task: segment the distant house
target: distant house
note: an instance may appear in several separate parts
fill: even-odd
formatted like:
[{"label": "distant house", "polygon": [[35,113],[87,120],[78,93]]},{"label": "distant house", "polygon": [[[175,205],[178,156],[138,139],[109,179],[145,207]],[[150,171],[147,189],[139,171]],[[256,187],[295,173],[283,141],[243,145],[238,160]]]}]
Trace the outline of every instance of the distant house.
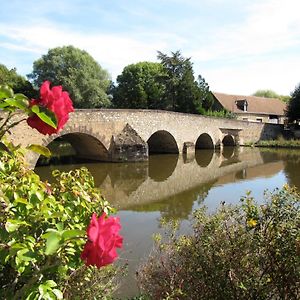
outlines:
[{"label": "distant house", "polygon": [[235,114],[238,120],[241,120],[253,122],[259,122],[280,124],[284,124],[286,105],[283,101],[275,98],[266,98],[262,97],[250,96],[231,95],[220,93],[212,92],[215,99],[213,107],[214,110],[218,110],[225,109]]}]

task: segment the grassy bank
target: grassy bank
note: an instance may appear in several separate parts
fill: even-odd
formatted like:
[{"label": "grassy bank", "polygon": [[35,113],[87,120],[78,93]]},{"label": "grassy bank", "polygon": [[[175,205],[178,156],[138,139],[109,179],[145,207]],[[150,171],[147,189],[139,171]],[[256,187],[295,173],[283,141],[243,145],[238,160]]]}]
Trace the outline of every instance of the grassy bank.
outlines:
[{"label": "grassy bank", "polygon": [[280,138],[276,140],[263,140],[253,144],[249,144],[248,146],[262,147],[283,148],[299,148],[300,150],[300,140],[298,139],[292,139],[288,140],[281,138]]}]

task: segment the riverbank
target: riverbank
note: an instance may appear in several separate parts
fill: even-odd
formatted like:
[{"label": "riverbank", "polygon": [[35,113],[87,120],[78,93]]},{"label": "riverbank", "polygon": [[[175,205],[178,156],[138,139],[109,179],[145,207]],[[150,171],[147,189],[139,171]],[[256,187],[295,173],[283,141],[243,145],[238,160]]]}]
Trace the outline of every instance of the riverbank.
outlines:
[{"label": "riverbank", "polygon": [[280,138],[282,139],[274,140],[263,140],[256,143],[250,144],[245,146],[258,147],[264,147],[279,148],[283,148],[300,149],[300,139],[293,139],[287,140]]}]

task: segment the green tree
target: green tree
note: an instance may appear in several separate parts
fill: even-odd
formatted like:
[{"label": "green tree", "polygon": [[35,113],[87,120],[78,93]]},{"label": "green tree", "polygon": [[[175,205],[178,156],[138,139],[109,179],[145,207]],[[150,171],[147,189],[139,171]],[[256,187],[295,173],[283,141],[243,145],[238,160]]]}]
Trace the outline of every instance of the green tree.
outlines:
[{"label": "green tree", "polygon": [[16,93],[21,93],[26,95],[30,98],[35,97],[37,92],[34,90],[32,84],[22,76],[18,74],[17,73],[15,68],[9,70],[5,65],[1,64],[0,65],[0,85],[7,85],[11,87],[15,92]]},{"label": "green tree", "polygon": [[299,84],[292,93],[290,101],[288,102],[288,106],[286,114],[288,118],[289,122],[300,121],[300,84]]},{"label": "green tree", "polygon": [[211,92],[210,91],[208,83],[205,80],[200,74],[198,77],[198,82],[197,82],[199,90],[200,90],[200,95],[203,108],[207,111],[208,110],[212,110],[212,109],[214,102],[214,98]]},{"label": "green tree", "polygon": [[165,95],[166,108],[172,110],[181,112],[192,113],[196,113],[200,111],[202,106],[202,94],[197,82],[194,77],[193,65],[189,58],[184,58],[181,54],[180,51],[171,52],[171,56],[158,51],[158,58],[163,66],[166,75],[161,79],[164,84],[166,88]]},{"label": "green tree", "polygon": [[89,108],[106,107],[110,105],[110,101],[107,93],[110,83],[110,78],[108,72],[101,67],[86,51],[70,46],[64,46],[51,49],[33,64],[33,72],[27,76],[33,80],[34,84],[39,87],[43,81],[47,80],[51,81],[53,85],[62,85],[64,89],[69,91],[71,97],[76,108]]},{"label": "green tree", "polygon": [[162,101],[164,93],[164,85],[157,79],[163,75],[163,68],[160,63],[146,62],[139,62],[139,63],[128,65],[123,69],[122,74],[117,77],[117,86],[113,87],[112,91],[113,97],[113,105],[118,108],[127,108],[160,109],[165,108]]},{"label": "green tree", "polygon": [[265,90],[258,90],[252,95],[255,96],[269,98],[276,98],[281,100],[285,102],[288,102],[290,98],[290,96],[286,95],[280,95],[276,93],[276,92],[272,90],[267,89]]}]

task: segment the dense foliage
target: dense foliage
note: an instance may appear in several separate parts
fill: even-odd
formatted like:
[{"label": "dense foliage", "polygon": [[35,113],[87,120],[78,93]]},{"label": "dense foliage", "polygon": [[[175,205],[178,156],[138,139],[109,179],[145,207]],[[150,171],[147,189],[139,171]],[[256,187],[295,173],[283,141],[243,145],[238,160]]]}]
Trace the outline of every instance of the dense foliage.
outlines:
[{"label": "dense foliage", "polygon": [[197,81],[194,76],[193,65],[190,58],[184,58],[178,50],[177,52],[171,53],[171,57],[158,51],[158,58],[161,63],[143,62],[129,65],[125,67],[121,75],[117,76],[117,84],[112,88],[113,102],[114,107],[119,108],[128,108],[161,109],[189,113],[196,113],[205,114],[207,110],[211,109],[213,104],[214,99],[204,78],[198,75]]},{"label": "dense foliage", "polygon": [[215,111],[208,109],[210,110],[208,110],[203,109],[199,111],[202,113],[202,114],[207,116],[220,118],[235,119],[236,117],[237,116],[233,113],[226,110]]},{"label": "dense foliage", "polygon": [[197,113],[202,106],[203,99],[201,91],[196,80],[195,80],[192,62],[191,62],[190,58],[185,58],[181,55],[180,51],[175,51],[177,52],[172,52],[170,56],[161,52],[158,52],[158,57],[164,69],[165,75],[160,81],[164,83],[165,89],[164,100],[166,104],[166,109],[176,111],[190,113]]},{"label": "dense foliage", "polygon": [[33,72],[27,76],[31,78],[36,86],[39,88],[43,81],[47,80],[51,81],[54,85],[62,85],[64,89],[68,91],[76,108],[91,108],[106,107],[110,105],[110,101],[107,92],[110,82],[109,76],[106,70],[102,69],[100,65],[85,51],[79,49],[72,46],[65,46],[51,49],[33,64]]},{"label": "dense foliage", "polygon": [[287,186],[270,194],[266,195],[267,201],[262,205],[257,205],[249,193],[242,201],[241,205],[237,206],[222,205],[216,213],[211,215],[206,212],[205,208],[197,210],[194,215],[194,234],[190,236],[177,236],[172,230],[168,242],[158,237],[156,250],[139,272],[139,281],[143,291],[153,299],[300,299],[300,194],[294,189]]},{"label": "dense foliage", "polygon": [[291,95],[291,98],[288,104],[287,112],[286,112],[289,122],[300,121],[300,83],[295,89]]},{"label": "dense foliage", "polygon": [[[87,169],[82,169],[63,174],[56,170],[53,174],[56,180],[54,184],[41,181],[38,175],[26,166],[24,158],[25,150],[6,141],[6,137],[11,128],[26,120],[29,125],[44,134],[53,134],[61,130],[67,121],[69,113],[73,110],[72,103],[67,92],[62,90],[62,86],[55,86],[50,90],[50,82],[46,81],[42,85],[40,93],[40,99],[28,99],[24,94],[15,94],[9,86],[0,86],[0,106],[4,112],[0,120],[0,266],[0,292],[1,299],[64,299],[94,299],[94,297],[107,298],[116,286],[114,279],[117,271],[111,267],[103,267],[113,262],[117,257],[116,247],[122,247],[122,238],[118,233],[121,227],[118,218],[105,216],[113,211],[107,202],[103,199],[99,190],[95,188],[93,179]],[[40,145],[30,145],[26,148],[49,156],[50,150]],[[21,110],[24,117],[18,117]],[[86,290],[82,291],[84,285]],[[87,267],[83,266],[83,261]],[[97,215],[101,216],[98,220]]]},{"label": "dense foliage", "polygon": [[[82,268],[82,262],[80,258],[80,253],[85,242],[85,231],[92,213],[104,211],[108,213],[112,211],[109,205],[102,197],[98,189],[94,187],[93,179],[86,168],[66,173],[61,173],[57,171],[52,174],[57,181],[51,185],[40,180],[39,176],[25,166],[22,150],[9,145],[9,151],[0,151],[0,203],[2,208],[0,218],[0,234],[1,238],[0,253],[1,266],[0,271],[1,276],[0,282],[2,295],[7,299],[17,299],[21,298],[36,299],[62,299],[64,291],[70,296],[73,292],[68,289],[68,283],[79,271],[73,272]],[[83,268],[85,274],[79,279],[83,282],[94,276],[87,268]],[[106,289],[100,284],[97,289],[100,294]],[[105,277],[105,269],[100,275]]]},{"label": "dense foliage", "polygon": [[161,64],[149,62],[141,62],[129,65],[124,68],[121,75],[117,76],[117,86],[113,88],[113,106],[117,108],[122,108],[163,109],[164,105],[162,102],[164,91],[164,85],[159,80],[163,74],[163,69]]},{"label": "dense foliage", "polygon": [[7,85],[11,88],[17,93],[20,93],[25,94],[29,97],[35,97],[37,92],[33,89],[33,88],[32,84],[22,76],[18,74],[17,73],[15,68],[10,70],[4,65],[0,63],[0,85]]},{"label": "dense foliage", "polygon": [[290,96],[284,95],[280,95],[275,92],[276,91],[265,89],[267,90],[258,90],[252,95],[255,96],[269,98],[276,98],[281,100],[285,102],[288,102],[290,98]]}]

